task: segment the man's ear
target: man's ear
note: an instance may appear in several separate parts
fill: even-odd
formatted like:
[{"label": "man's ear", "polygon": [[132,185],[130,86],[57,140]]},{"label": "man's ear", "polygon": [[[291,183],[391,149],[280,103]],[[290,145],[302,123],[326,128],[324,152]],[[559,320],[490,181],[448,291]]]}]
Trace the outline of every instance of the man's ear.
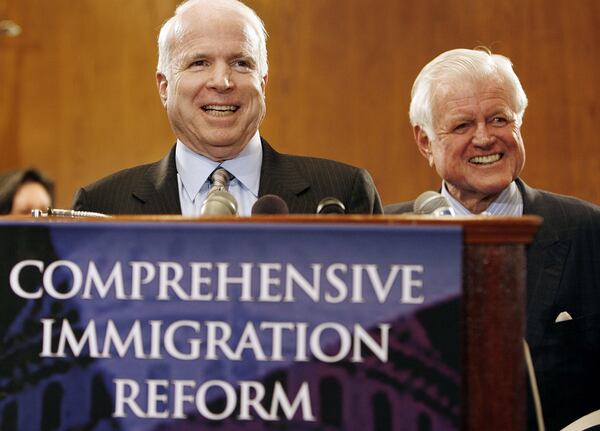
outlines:
[{"label": "man's ear", "polygon": [[422,155],[428,160],[430,167],[433,167],[434,162],[433,159],[433,155],[431,146],[431,142],[429,138],[426,133],[420,126],[416,125],[413,129],[413,134],[419,150]]},{"label": "man's ear", "polygon": [[266,93],[266,86],[268,79],[268,73],[264,75],[261,80],[261,87],[263,95],[264,97]]},{"label": "man's ear", "polygon": [[156,78],[157,86],[160,98],[162,103],[164,107],[166,107],[167,99],[167,95],[168,81],[166,77],[163,73],[159,72],[156,73]]}]

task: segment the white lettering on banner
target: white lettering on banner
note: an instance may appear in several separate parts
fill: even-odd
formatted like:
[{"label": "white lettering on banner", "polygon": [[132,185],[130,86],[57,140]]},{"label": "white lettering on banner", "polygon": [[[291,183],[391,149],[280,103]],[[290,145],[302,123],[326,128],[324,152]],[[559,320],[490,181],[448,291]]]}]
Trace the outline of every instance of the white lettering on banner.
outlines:
[{"label": "white lettering on banner", "polygon": [[[288,397],[280,381],[274,383],[270,405],[264,405],[266,390],[263,384],[257,381],[238,381],[239,394],[231,383],[221,380],[211,380],[201,383],[198,387],[196,382],[191,380],[145,380],[145,391],[141,391],[139,384],[135,380],[118,378],[113,380],[115,387],[115,405],[112,417],[124,418],[132,415],[141,418],[167,418],[184,419],[188,417],[184,412],[189,410],[189,405],[193,405],[201,416],[210,420],[222,420],[233,415],[236,410],[240,413],[235,418],[244,421],[259,418],[266,421],[275,421],[281,419],[277,414],[280,410],[287,420],[293,419],[299,411],[303,421],[316,421],[312,408],[308,382],[302,382],[292,401]],[[210,411],[209,402],[224,396],[224,408],[221,412]],[[140,392],[147,393],[145,401],[138,399]],[[169,385],[173,390],[169,394]]]},{"label": "white lettering on banner", "polygon": [[[398,304],[409,305],[402,312],[412,313],[414,305],[426,302],[425,267],[412,262],[376,264],[377,259],[351,262],[289,262],[276,255],[262,261],[221,261],[118,260],[112,255],[96,261],[79,259],[47,261],[31,259],[19,261],[10,269],[9,282],[12,295],[43,304],[38,315],[41,336],[39,356],[46,362],[51,358],[84,357],[101,370],[108,364],[104,375],[112,380],[113,418],[129,418],[123,423],[135,423],[134,418],[159,419],[185,419],[190,415],[216,421],[228,419],[276,421],[281,419],[315,421],[309,383],[300,379],[292,380],[289,388],[280,381],[264,383],[269,370],[294,367],[294,363],[339,363],[388,362],[392,325],[384,322],[396,319]],[[222,361],[213,368],[244,369],[243,373],[214,372],[210,361]],[[151,371],[157,363],[168,364],[169,373]],[[53,313],[58,301],[67,301],[61,312]],[[149,301],[133,303],[115,301]]]},{"label": "white lettering on banner", "polygon": [[176,262],[158,262],[159,270],[159,293],[157,297],[158,300],[170,300],[169,290],[173,291],[177,298],[185,300],[190,300],[190,296],[185,291],[180,284],[184,272],[180,263]]},{"label": "white lettering on banner", "polygon": [[345,264],[339,263],[328,266],[326,272],[326,280],[337,293],[337,296],[327,291],[324,296],[325,302],[334,304],[343,302],[346,298],[348,289],[343,279],[338,276],[337,272],[344,274],[348,272],[348,266]]},{"label": "white lettering on banner", "polygon": [[423,266],[419,265],[408,265],[403,272],[403,283],[402,296],[400,302],[404,303],[415,304],[419,304],[424,303],[425,299],[422,294],[416,297],[412,295],[413,291],[413,288],[417,288],[421,290],[423,286],[422,280],[418,279],[413,279],[413,272],[423,273]]},{"label": "white lettering on banner", "polygon": [[281,264],[270,263],[260,265],[260,284],[259,291],[260,293],[258,299],[259,302],[281,302],[282,294],[272,294],[270,286],[280,286],[281,282],[279,276],[273,276],[271,272],[281,272]]},{"label": "white lettering on banner", "polygon": [[[231,301],[272,303],[277,302],[289,303],[304,298],[317,303],[322,302],[334,304],[345,302],[359,304],[372,302],[381,303],[391,300],[404,304],[420,304],[424,302],[423,281],[424,267],[420,265],[402,264],[393,264],[383,267],[372,264],[354,264],[334,263],[330,265],[310,264],[308,268],[301,268],[289,263],[242,263],[235,265],[223,262],[190,262],[185,266],[178,262],[156,262],[132,261],[127,264],[131,268],[130,275],[124,272],[125,265],[118,261],[101,272],[95,262],[91,261],[83,269],[70,260],[56,260],[47,266],[41,260],[22,260],[11,269],[9,280],[12,291],[23,299],[40,299],[44,293],[55,299],[64,300],[80,295],[82,299],[111,298],[119,300],[141,300],[148,296],[142,294],[142,289],[153,289],[155,299],[162,301],[180,300],[185,301]],[[22,286],[20,273],[24,271],[40,274],[42,283],[34,288]],[[59,290],[55,285],[55,273],[60,272],[62,276]],[[100,272],[106,273],[109,269],[104,279]]]},{"label": "white lettering on banner", "polygon": [[149,262],[139,261],[133,261],[128,264],[130,264],[132,273],[131,278],[131,294],[130,299],[135,300],[140,300],[144,298],[141,294],[141,286],[149,283],[154,280],[156,272],[155,266]]},{"label": "white lettering on banner", "polygon": [[105,298],[110,290],[113,283],[115,286],[115,297],[118,299],[126,299],[124,288],[122,269],[120,262],[116,262],[112,269],[107,281],[104,283],[93,260],[88,266],[88,270],[84,290],[82,296],[83,299],[92,299],[93,297],[91,293],[92,287],[95,287],[98,293],[99,298]]},{"label": "white lettering on banner", "polygon": [[285,285],[286,285],[284,302],[293,302],[295,301],[293,285],[298,285],[309,298],[315,302],[319,302],[320,282],[320,276],[322,265],[320,264],[311,264],[312,274],[312,283],[305,278],[292,264],[287,266]]},{"label": "white lettering on banner", "polygon": [[[79,292],[81,290],[83,277],[81,269],[73,262],[65,260],[60,260],[51,263],[43,274],[43,285],[46,292],[52,297],[61,300],[69,299],[76,296]],[[57,269],[61,269],[67,267],[72,277],[72,282],[67,291],[63,293],[55,288],[54,284],[54,273]]]},{"label": "white lettering on banner", "polygon": [[[210,290],[211,278],[203,273],[212,269],[212,264],[208,262],[190,262],[191,272],[191,283],[190,287],[192,300],[197,301],[210,301],[214,298]],[[207,287],[206,291],[204,291],[203,286]]]},{"label": "white lettering on banner", "polygon": [[228,269],[232,266],[228,263],[217,263],[216,266],[218,270],[217,296],[216,296],[215,300],[220,301],[229,301],[230,299],[228,292],[230,284],[239,284],[241,293],[240,298],[246,301],[254,301],[253,297],[251,293],[252,269],[255,264],[249,263],[242,263],[240,266],[242,270],[242,275],[237,277],[228,275]]},{"label": "white lettering on banner", "polygon": [[[222,321],[208,321],[202,322],[186,320],[175,321],[167,325],[160,321],[152,320],[146,324],[136,319],[129,328],[120,327],[112,320],[107,320],[105,331],[100,331],[95,321],[91,319],[84,328],[72,327],[71,322],[65,319],[60,323],[52,319],[42,319],[42,346],[41,357],[65,357],[69,354],[79,356],[84,353],[91,358],[103,358],[124,357],[129,354],[137,359],[160,359],[168,357],[184,361],[204,359],[241,361],[250,355],[257,361],[307,361],[310,355],[323,362],[332,363],[348,359],[353,362],[364,362],[364,354],[376,356],[381,362],[387,362],[388,355],[390,324],[377,324],[374,336],[358,324],[354,324],[352,330],[338,323],[326,322],[309,327],[306,323],[280,322],[246,322],[241,334],[234,339],[230,324]],[[282,344],[283,333],[295,340],[284,355]],[[52,335],[59,337],[56,349],[52,346]],[[183,339],[185,346],[181,348],[176,341]],[[334,333],[332,337],[324,338],[324,332]],[[337,344],[324,341],[329,340],[340,340]],[[146,348],[143,341],[150,338]],[[327,346],[326,352],[322,346]]]},{"label": "white lettering on banner", "polygon": [[9,277],[9,281],[11,289],[20,297],[26,299],[37,299],[42,297],[43,293],[41,288],[39,288],[34,292],[28,292],[23,289],[20,283],[20,274],[23,269],[27,267],[34,267],[38,269],[41,274],[44,269],[44,262],[37,260],[23,260],[16,264],[11,270]]}]

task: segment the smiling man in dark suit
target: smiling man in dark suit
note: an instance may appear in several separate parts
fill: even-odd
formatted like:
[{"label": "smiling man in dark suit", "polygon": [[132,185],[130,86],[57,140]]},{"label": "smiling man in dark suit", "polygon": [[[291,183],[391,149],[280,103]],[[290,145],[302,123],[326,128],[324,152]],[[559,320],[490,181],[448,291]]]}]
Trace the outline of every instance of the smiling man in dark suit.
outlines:
[{"label": "smiling man in dark suit", "polygon": [[[442,179],[441,191],[458,215],[487,213],[492,215],[515,216],[530,214],[542,216],[544,221],[527,253],[527,280],[526,337],[531,349],[547,430],[557,430],[600,407],[600,208],[584,201],[531,188],[519,178],[525,162],[525,150],[520,130],[528,100],[509,59],[480,50],[455,49],[441,54],[423,68],[413,85],[410,116],[418,149]],[[412,212],[413,201],[386,206],[385,212],[389,214]],[[531,408],[529,429],[537,429]]]},{"label": "smiling man in dark suit", "polygon": [[381,203],[371,177],[365,170],[329,160],[279,154],[259,135],[258,128],[265,115],[265,89],[268,77],[266,33],[262,22],[253,10],[237,0],[187,0],[177,8],[174,16],[165,23],[160,32],[157,83],[160,97],[178,141],[165,158],[158,162],[121,171],[79,190],[75,197],[73,209],[116,214],[170,214],[197,215],[209,192],[211,174],[218,166],[226,169],[232,177],[228,191],[236,198],[239,215],[249,215],[253,204],[261,196],[272,194],[279,196],[286,202],[291,213],[314,213],[321,199],[331,196],[338,198],[349,213],[381,213]]}]

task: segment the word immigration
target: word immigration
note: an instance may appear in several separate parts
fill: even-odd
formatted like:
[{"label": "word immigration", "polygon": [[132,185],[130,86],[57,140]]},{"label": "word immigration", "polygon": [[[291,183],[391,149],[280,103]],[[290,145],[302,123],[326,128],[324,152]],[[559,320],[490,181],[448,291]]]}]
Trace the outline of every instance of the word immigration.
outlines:
[{"label": "word immigration", "polygon": [[[226,262],[190,262],[185,266],[178,262],[162,262],[132,261],[125,264],[117,260],[109,269],[101,272],[92,260],[84,269],[70,260],[57,260],[46,266],[42,260],[23,260],[16,264],[10,271],[10,287],[15,294],[24,299],[39,299],[45,294],[55,299],[62,300],[78,297],[89,299],[143,300],[150,295],[160,301],[178,300],[189,301],[294,302],[301,297],[311,301],[335,304],[344,302],[355,303],[375,302],[383,303],[390,299],[403,304],[422,304],[424,300],[422,275],[424,271],[423,265],[401,264],[388,265],[335,263],[327,265],[316,263],[300,268],[290,263],[245,263],[233,264]],[[41,279],[40,286],[23,286],[21,282],[22,272]]]},{"label": "word immigration", "polygon": [[[354,324],[352,330],[337,322],[326,322],[312,326],[305,323],[283,322],[247,322],[239,336],[232,337],[232,325],[228,322],[179,320],[164,326],[163,321],[153,320],[143,323],[137,319],[126,332],[112,320],[107,321],[105,331],[100,331],[94,320],[90,320],[84,329],[73,328],[68,320],[63,320],[57,329],[55,319],[42,319],[43,335],[41,357],[64,357],[70,354],[76,357],[83,354],[92,358],[108,358],[124,357],[129,354],[138,359],[160,360],[166,357],[186,361],[202,359],[240,361],[251,357],[257,361],[284,361],[307,362],[311,356],[322,362],[338,362],[348,357],[353,362],[363,362],[365,357],[373,355],[383,362],[388,362],[388,353],[390,324],[377,324],[377,336],[373,336],[359,324]],[[326,335],[333,336],[340,341],[335,348],[326,347]],[[118,329],[126,333],[123,337]],[[284,350],[284,337],[287,342]]]}]

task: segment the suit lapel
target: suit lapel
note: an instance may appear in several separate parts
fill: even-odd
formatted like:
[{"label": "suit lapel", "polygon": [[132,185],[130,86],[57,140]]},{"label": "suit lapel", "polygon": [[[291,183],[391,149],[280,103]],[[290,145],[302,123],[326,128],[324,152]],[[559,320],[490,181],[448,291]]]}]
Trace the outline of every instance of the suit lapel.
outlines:
[{"label": "suit lapel", "polygon": [[[171,150],[162,160],[149,166],[143,180],[134,185],[132,195],[141,205],[139,213],[154,214],[181,214],[181,207],[179,199],[175,158],[175,145]],[[295,212],[294,208],[301,206],[301,194],[310,188],[310,183],[301,173],[293,162],[293,158],[279,153],[270,146],[267,141],[261,138],[263,153],[259,191],[259,197],[269,194],[274,194],[284,199],[290,208],[290,212]]]},{"label": "suit lapel", "polygon": [[523,214],[542,216],[544,221],[527,252],[527,337],[533,350],[542,339],[548,324],[553,322],[556,316],[551,314],[555,311],[553,306],[561,279],[563,269],[570,247],[570,242],[562,239],[558,236],[553,215],[552,206],[546,203],[543,193],[529,187],[518,178],[517,183],[523,197]]},{"label": "suit lapel", "polygon": [[259,191],[259,197],[268,194],[273,194],[278,196],[285,200],[289,207],[291,212],[293,212],[294,203],[298,201],[298,196],[305,191],[310,188],[310,184],[302,174],[300,173],[290,157],[281,154],[275,151],[265,140],[261,138],[263,153]]},{"label": "suit lapel", "polygon": [[[154,214],[181,214],[181,207],[179,199],[175,158],[175,145],[170,152],[160,161],[149,166],[143,180],[134,185],[132,194],[141,206],[139,213]],[[263,155],[259,188],[259,197],[269,194],[273,194],[282,197],[290,207],[291,212],[297,204],[299,195],[310,188],[310,184],[298,170],[290,157],[278,153],[269,145],[267,141],[261,138],[262,143]]]},{"label": "suit lapel", "polygon": [[175,146],[173,146],[169,153],[161,160],[154,164],[150,165],[145,175],[144,180],[136,184],[132,193],[134,197],[142,203],[143,207],[143,213],[150,214],[181,214],[181,206],[179,200],[176,166],[175,161]]}]

